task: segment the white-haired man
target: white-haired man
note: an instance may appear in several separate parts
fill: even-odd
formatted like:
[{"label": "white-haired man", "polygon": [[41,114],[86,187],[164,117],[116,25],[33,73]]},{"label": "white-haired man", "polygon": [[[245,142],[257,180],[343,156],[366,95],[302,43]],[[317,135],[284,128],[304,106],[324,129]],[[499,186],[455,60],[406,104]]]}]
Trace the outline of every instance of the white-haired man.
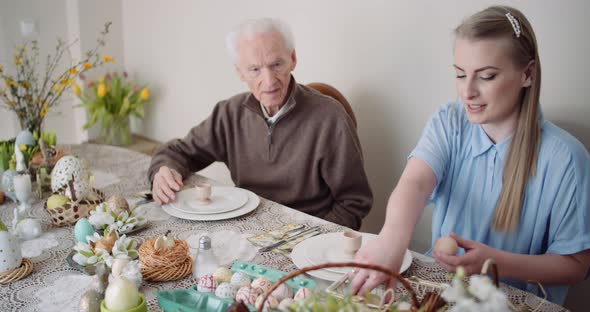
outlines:
[{"label": "white-haired man", "polygon": [[287,25],[275,19],[258,19],[244,22],[227,35],[227,46],[240,79],[247,84],[250,92],[239,94],[217,104],[210,117],[192,129],[185,138],[170,141],[154,155],[148,172],[155,202],[166,203],[175,199],[175,191],[180,190],[183,184],[182,179],[192,172],[200,170],[217,160],[227,164],[235,185],[251,190],[259,195],[306,213],[358,230],[363,217],[367,215],[372,205],[372,195],[363,166],[361,147],[353,123],[338,102],[296,82],[291,74],[297,62],[292,33]]}]

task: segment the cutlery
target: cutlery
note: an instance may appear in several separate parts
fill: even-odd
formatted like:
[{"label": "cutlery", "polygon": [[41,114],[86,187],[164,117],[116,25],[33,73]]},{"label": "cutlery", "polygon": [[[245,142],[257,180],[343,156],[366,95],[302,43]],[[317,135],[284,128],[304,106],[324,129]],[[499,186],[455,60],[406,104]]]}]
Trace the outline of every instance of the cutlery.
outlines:
[{"label": "cutlery", "polygon": [[311,233],[315,231],[319,231],[319,226],[315,226],[315,227],[310,228],[290,237],[277,242],[265,247],[259,249],[258,252],[267,252],[272,250],[287,243],[307,234]]}]

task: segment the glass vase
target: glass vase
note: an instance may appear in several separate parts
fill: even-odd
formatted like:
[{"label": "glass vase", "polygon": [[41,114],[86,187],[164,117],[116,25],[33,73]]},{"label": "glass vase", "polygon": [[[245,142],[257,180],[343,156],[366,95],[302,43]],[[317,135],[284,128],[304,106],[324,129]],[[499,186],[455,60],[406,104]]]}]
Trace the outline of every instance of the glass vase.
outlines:
[{"label": "glass vase", "polygon": [[128,145],[132,143],[132,137],[130,129],[129,115],[124,117],[112,118],[110,122],[102,129],[101,133],[101,137],[100,141],[105,144],[111,145],[122,146]]}]

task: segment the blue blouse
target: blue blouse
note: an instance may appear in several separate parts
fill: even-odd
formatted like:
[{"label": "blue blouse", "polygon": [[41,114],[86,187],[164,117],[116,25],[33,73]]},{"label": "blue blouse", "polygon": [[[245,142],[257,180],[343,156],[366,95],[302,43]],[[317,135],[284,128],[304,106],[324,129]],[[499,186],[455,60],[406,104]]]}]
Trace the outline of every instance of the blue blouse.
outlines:
[{"label": "blue blouse", "polygon": [[[432,246],[438,238],[454,232],[461,237],[483,243],[494,248],[514,253],[537,255],[549,253],[564,255],[573,254],[590,248],[590,156],[582,144],[571,135],[541,117],[541,143],[535,176],[529,178],[518,229],[510,233],[497,232],[491,226],[497,201],[502,187],[502,175],[503,161],[510,144],[511,136],[496,144],[491,141],[480,126],[469,122],[462,103],[451,103],[441,107],[430,119],[416,147],[409,157],[415,157],[424,161],[431,167],[437,177],[437,184],[429,202],[435,204],[432,223]],[[563,304],[567,293],[568,285],[544,286],[550,301]],[[538,286],[515,280],[502,280],[514,286],[542,296]]]}]

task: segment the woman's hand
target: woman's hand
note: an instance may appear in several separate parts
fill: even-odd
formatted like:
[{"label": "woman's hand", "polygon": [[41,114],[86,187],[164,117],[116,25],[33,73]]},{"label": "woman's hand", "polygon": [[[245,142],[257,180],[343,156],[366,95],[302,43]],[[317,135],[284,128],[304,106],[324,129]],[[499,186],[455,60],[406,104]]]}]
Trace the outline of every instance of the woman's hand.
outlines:
[{"label": "woman's hand", "polygon": [[[384,236],[380,235],[377,238],[364,245],[356,254],[355,261],[359,263],[371,264],[381,266],[390,269],[397,273],[403,261],[405,250],[399,254],[393,251],[391,240],[386,239]],[[385,281],[387,288],[394,286],[396,281],[390,279],[390,276],[374,270],[361,269],[361,270],[353,274],[352,285],[352,293],[361,295],[371,290]]]},{"label": "woman's hand", "polygon": [[433,256],[438,264],[449,272],[455,272],[458,266],[462,266],[468,275],[475,274],[479,274],[485,261],[490,258],[494,259],[497,255],[499,251],[484,244],[474,241],[464,239],[451,232],[451,237],[456,240],[457,244],[462,248],[465,249],[465,253],[459,256],[444,254],[446,253],[433,252]]}]

